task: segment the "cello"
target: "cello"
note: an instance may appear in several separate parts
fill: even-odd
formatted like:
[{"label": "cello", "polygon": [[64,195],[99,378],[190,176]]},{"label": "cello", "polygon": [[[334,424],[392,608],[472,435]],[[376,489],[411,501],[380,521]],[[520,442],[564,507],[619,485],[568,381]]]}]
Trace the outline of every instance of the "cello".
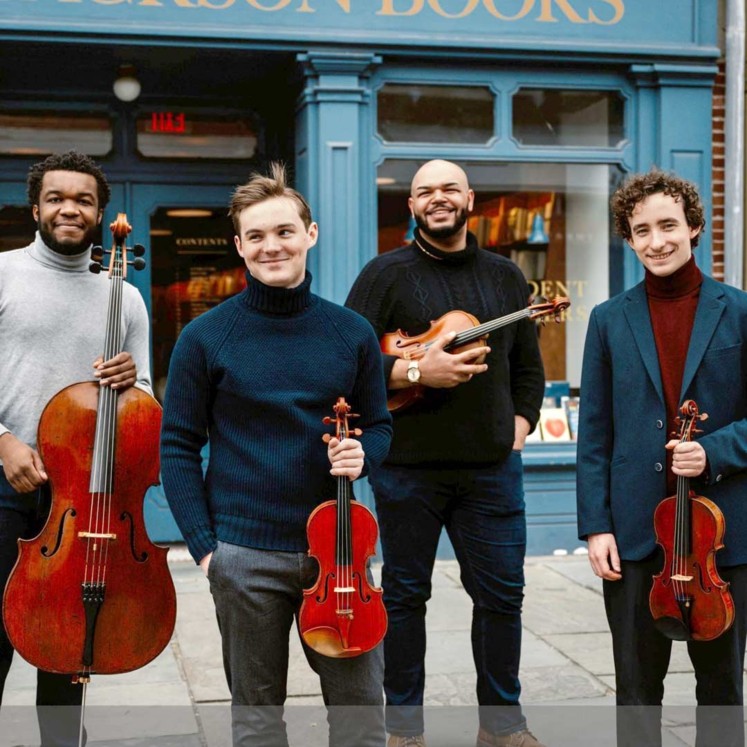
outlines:
[{"label": "cello", "polygon": [[[93,674],[114,674],[136,670],[154,659],[169,643],[175,622],[176,594],[166,560],[167,549],[151,543],[144,526],[142,509],[145,490],[159,482],[158,454],[161,408],[151,395],[133,387],[120,392],[93,382],[82,382],[64,388],[47,403],[38,425],[38,447],[50,481],[52,503],[46,524],[36,538],[18,541],[19,555],[3,594],[3,620],[13,648],[29,663],[48,672],[67,674],[85,687]],[[111,226],[114,239],[108,270],[110,284],[103,357],[106,361],[122,351],[122,294],[128,263],[141,270],[143,248],[137,245],[131,250],[137,258],[129,261],[125,239],[132,229],[122,212]],[[95,247],[94,260],[103,258],[103,249]],[[90,270],[100,273],[101,265],[94,261]]]},{"label": "cello", "polygon": [[[373,649],[383,638],[387,629],[387,616],[382,597],[382,589],[370,586],[367,577],[367,559],[375,553],[378,530],[376,519],[367,507],[353,499],[352,488],[348,476],[337,476],[337,499],[324,502],[315,508],[307,522],[309,553],[319,563],[319,575],[314,586],[304,590],[304,598],[299,615],[299,626],[302,638],[309,647],[323,655],[334,658],[355,657]],[[361,435],[361,429],[349,429],[348,419],[355,417],[344,398],[340,397],[334,407],[335,417],[324,417],[324,424],[335,424],[337,439]],[[330,434],[324,434],[323,440],[328,443],[331,439]]]},{"label": "cello", "polygon": [[[500,328],[527,318],[532,320],[544,318],[553,314],[557,323],[561,322],[561,313],[570,307],[570,299],[557,296],[551,301],[542,300],[518,311],[481,324],[475,316],[467,312],[459,310],[450,311],[431,323],[429,329],[418,335],[411,336],[401,330],[384,334],[379,341],[382,354],[394,356],[407,360],[418,360],[423,357],[432,343],[446,333],[457,332],[456,336],[444,346],[444,350],[453,353],[484,345],[490,333]],[[388,400],[388,408],[391,413],[405,409],[424,396],[427,388],[419,384],[390,393]],[[482,363],[481,358],[474,363]]]},{"label": "cello", "polygon": [[[649,606],[656,627],[663,635],[674,640],[708,641],[716,638],[729,629],[734,619],[734,603],[727,583],[722,580],[716,567],[715,554],[723,545],[725,526],[723,514],[717,505],[707,498],[695,494],[690,488],[690,478],[677,475],[677,494],[664,499],[657,506],[654,516],[656,540],[664,551],[664,563],[662,571],[654,576],[649,598]],[[697,422],[707,419],[707,413],[699,414],[697,404],[692,400],[686,400],[681,407],[677,424],[681,427],[678,436],[680,442],[691,441]]]}]

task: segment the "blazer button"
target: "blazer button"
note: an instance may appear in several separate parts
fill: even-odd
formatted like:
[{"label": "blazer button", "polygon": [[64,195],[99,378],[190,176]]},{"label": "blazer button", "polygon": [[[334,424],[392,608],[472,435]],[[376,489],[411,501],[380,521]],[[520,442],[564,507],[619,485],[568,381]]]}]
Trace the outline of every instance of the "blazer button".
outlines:
[{"label": "blazer button", "polygon": [[721,481],[723,476],[720,474],[716,476],[715,480],[716,482],[720,482]]},{"label": "blazer button", "polygon": [[657,462],[654,466],[655,471],[660,472],[664,469],[663,468],[662,464]]},{"label": "blazer button", "polygon": [[656,425],[657,429],[662,429],[664,424],[662,420],[658,419],[656,422]]}]

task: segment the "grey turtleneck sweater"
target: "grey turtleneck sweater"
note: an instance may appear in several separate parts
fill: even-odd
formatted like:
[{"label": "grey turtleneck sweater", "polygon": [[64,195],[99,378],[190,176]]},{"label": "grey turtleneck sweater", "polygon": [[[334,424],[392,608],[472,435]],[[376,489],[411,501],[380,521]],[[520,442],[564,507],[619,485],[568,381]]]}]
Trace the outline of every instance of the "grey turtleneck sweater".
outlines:
[{"label": "grey turtleneck sweater", "polygon": [[[96,275],[89,272],[90,251],[68,257],[49,250],[37,233],[35,241],[23,249],[0,253],[0,436],[8,431],[35,449],[38,423],[45,405],[58,391],[72,383],[95,380],[92,363],[103,353],[108,302],[109,284],[106,274]],[[130,352],[137,367],[139,387],[150,391],[149,354],[149,321],[143,298],[131,284],[125,282],[123,292],[122,325],[123,350]]]}]

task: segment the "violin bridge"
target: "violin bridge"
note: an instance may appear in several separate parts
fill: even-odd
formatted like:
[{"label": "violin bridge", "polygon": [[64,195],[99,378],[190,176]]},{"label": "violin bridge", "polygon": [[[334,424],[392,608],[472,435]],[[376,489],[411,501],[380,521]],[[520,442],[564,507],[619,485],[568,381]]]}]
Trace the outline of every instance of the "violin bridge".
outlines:
[{"label": "violin bridge", "polygon": [[116,540],[117,535],[113,533],[108,534],[106,533],[101,533],[87,532],[83,531],[78,533],[78,537],[81,538],[106,539]]},{"label": "violin bridge", "polygon": [[679,574],[678,574],[670,576],[672,577],[669,578],[673,581],[687,582],[692,581],[694,577],[692,576],[687,576]]},{"label": "violin bridge", "polygon": [[348,587],[334,587],[333,591],[337,593],[355,592],[356,591],[355,587],[350,586]]},{"label": "violin bridge", "polygon": [[341,609],[343,610],[338,609],[335,613],[339,616],[349,617],[351,620],[353,616],[353,610],[351,609]]}]

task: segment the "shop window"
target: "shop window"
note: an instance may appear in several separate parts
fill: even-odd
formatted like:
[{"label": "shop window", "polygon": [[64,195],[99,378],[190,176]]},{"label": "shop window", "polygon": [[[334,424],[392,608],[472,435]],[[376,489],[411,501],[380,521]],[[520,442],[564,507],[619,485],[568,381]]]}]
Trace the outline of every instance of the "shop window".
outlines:
[{"label": "shop window", "polygon": [[252,122],[236,117],[203,117],[180,111],[154,111],[141,114],[137,120],[137,147],[140,154],[147,158],[182,159],[215,159],[246,160],[256,156],[258,138]]},{"label": "shop window", "polygon": [[107,155],[112,150],[112,124],[108,116],[92,113],[25,112],[27,113],[0,113],[0,153],[5,155],[24,156],[40,156],[72,150],[99,157]]},{"label": "shop window", "polygon": [[7,205],[0,209],[0,252],[12,250],[27,246],[34,241],[36,226],[30,206],[26,205],[13,206]]},{"label": "shop window", "polygon": [[377,100],[378,122],[378,133],[386,142],[404,142],[484,144],[493,137],[495,128],[494,117],[494,95],[487,87],[386,84],[379,90]]},{"label": "shop window", "polygon": [[523,88],[513,96],[512,118],[513,136],[520,144],[542,146],[618,147],[624,139],[624,102],[619,93],[610,91],[543,89]]},{"label": "shop window", "polygon": [[[515,262],[526,276],[532,299],[565,296],[572,302],[561,324],[547,323],[539,333],[547,380],[563,381],[570,390],[579,387],[583,346],[590,310],[617,290],[618,276],[622,276],[622,254],[620,240],[613,236],[608,204],[610,195],[619,183],[622,175],[619,168],[604,164],[474,162],[463,164],[475,193],[475,207],[468,220],[468,227],[476,236],[483,250],[499,253]],[[411,179],[421,162],[413,160],[387,160],[378,169],[378,252],[391,250],[411,240],[415,225],[407,206]]]},{"label": "shop window", "polygon": [[190,321],[245,288],[245,266],[234,245],[232,224],[224,209],[195,207],[189,208],[159,207],[151,217],[150,232],[150,248],[152,283],[151,291],[153,326],[153,378],[155,395],[161,401],[164,393],[169,362],[174,345],[183,327]]}]

